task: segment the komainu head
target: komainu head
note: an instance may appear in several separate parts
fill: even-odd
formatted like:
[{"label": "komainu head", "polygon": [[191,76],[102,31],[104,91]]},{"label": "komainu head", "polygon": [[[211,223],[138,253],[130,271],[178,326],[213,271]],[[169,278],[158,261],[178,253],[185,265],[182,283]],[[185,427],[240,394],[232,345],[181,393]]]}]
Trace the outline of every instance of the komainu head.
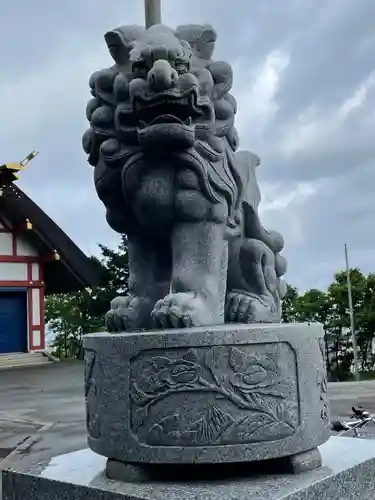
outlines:
[{"label": "komainu head", "polygon": [[216,32],[209,25],[188,25],[178,27],[176,31],[162,25],[156,25],[145,31],[141,27],[129,26],[115,29],[104,35],[107,45],[115,64],[109,68],[94,73],[90,79],[92,98],[87,107],[87,115],[90,125],[83,138],[83,145],[91,164],[96,165],[101,154],[106,161],[116,161],[138,151],[155,154],[168,150],[184,150],[206,143],[203,149],[214,156],[222,154],[228,145],[234,151],[238,145],[238,139],[234,126],[234,118],[237,108],[236,101],[230,93],[233,80],[232,70],[229,64],[212,60],[216,39]]},{"label": "komainu head", "polygon": [[188,42],[178,39],[172,29],[162,26],[154,26],[148,30],[140,40],[136,41],[130,55],[132,63],[132,79],[129,86],[129,92],[133,113],[138,126],[138,138],[141,147],[145,149],[157,150],[161,147],[177,149],[192,147],[201,130],[212,129],[214,124],[214,109],[210,99],[213,86],[212,79],[208,78],[204,81],[199,75],[194,73],[192,65],[192,51]]}]

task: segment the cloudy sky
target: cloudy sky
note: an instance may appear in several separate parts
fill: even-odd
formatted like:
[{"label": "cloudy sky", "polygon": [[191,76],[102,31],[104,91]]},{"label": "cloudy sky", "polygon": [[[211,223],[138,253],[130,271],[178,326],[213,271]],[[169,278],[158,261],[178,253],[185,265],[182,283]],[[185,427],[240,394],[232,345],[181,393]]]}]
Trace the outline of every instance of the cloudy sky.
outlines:
[{"label": "cloudy sky", "polygon": [[[286,241],[285,255],[289,261],[288,281],[301,289],[326,287],[335,272],[344,266],[343,246],[348,243],[351,264],[367,272],[375,271],[375,197],[375,135],[375,0],[163,0],[163,22],[172,26],[184,23],[210,22],[218,31],[217,58],[229,61],[235,69],[235,94],[239,103],[238,127],[243,147],[257,153],[262,159],[259,175],[263,196],[262,207],[263,219],[267,227],[281,231]],[[96,199],[92,178],[92,171],[81,148],[81,136],[86,127],[85,106],[89,97],[88,78],[93,71],[111,64],[102,36],[107,30],[123,24],[143,24],[143,0],[66,0],[62,2],[43,0],[13,0],[0,3],[1,70],[0,89],[1,106],[0,135],[1,161],[17,161],[34,149],[39,149],[40,155],[23,175],[19,185],[88,253],[96,253],[98,241],[115,247],[119,238],[106,226],[102,204]]]}]

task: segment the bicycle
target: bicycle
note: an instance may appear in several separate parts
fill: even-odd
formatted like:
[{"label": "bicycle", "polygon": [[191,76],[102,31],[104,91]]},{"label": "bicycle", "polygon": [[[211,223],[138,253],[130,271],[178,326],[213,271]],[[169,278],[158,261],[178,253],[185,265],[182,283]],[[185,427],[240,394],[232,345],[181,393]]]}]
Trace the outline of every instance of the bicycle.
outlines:
[{"label": "bicycle", "polygon": [[[354,432],[354,437],[361,437],[360,431],[367,427],[370,423],[375,424],[375,415],[371,415],[368,411],[360,407],[353,406],[352,409],[353,414],[351,416],[351,421],[335,421],[331,422],[331,430],[338,433],[341,435],[350,432]],[[375,426],[374,428],[374,438],[375,436]]]}]

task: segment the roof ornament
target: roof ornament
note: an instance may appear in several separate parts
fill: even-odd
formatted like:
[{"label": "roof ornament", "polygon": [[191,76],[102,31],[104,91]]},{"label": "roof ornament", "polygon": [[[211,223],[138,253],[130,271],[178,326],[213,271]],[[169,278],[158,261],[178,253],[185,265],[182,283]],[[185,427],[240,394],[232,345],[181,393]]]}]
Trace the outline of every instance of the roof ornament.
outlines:
[{"label": "roof ornament", "polygon": [[0,187],[3,188],[7,186],[13,182],[18,180],[20,176],[15,173],[21,171],[40,153],[34,149],[30,154],[26,156],[23,160],[18,163],[16,162],[7,163],[0,165]]}]

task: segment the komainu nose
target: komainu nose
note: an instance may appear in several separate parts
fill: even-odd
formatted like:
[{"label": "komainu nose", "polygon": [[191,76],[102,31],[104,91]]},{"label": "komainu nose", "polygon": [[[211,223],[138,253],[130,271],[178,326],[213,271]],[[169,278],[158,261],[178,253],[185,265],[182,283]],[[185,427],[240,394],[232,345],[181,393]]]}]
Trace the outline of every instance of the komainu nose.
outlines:
[{"label": "komainu nose", "polygon": [[172,68],[168,61],[164,60],[155,61],[151,70],[149,71],[148,76],[149,85],[153,91],[158,92],[168,90],[174,87],[178,79],[178,74],[176,70]]}]

